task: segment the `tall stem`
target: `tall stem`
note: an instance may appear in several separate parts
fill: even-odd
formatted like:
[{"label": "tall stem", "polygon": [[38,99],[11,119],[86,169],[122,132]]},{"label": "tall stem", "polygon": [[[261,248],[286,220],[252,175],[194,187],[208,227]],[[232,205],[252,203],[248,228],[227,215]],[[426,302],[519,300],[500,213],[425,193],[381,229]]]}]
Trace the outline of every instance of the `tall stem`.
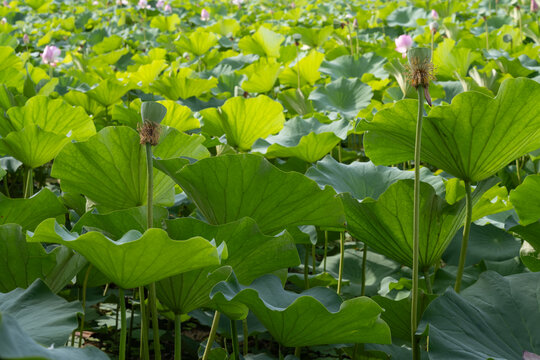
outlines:
[{"label": "tall stem", "polygon": [[324,272],[326,273],[327,267],[327,257],[328,239],[328,231],[325,231],[324,234],[325,239],[324,244],[324,251],[323,268]]},{"label": "tall stem", "polygon": [[316,249],[315,245],[312,245],[312,275],[315,275],[316,271]]},{"label": "tall stem", "polygon": [[27,198],[31,197],[33,194],[33,169],[30,167],[26,167],[26,174],[24,184],[25,184],[24,189],[24,197]]},{"label": "tall stem", "polygon": [[361,292],[361,296],[364,296],[365,294],[366,278],[365,280],[366,275],[367,259],[367,246],[364,242],[363,251],[362,270],[362,275]]},{"label": "tall stem", "polygon": [[209,336],[202,359],[203,360],[208,360],[212,346],[213,342],[214,342],[217,330],[219,324],[220,314],[218,311],[215,311],[214,317],[211,328]]},{"label": "tall stem", "polygon": [[309,249],[308,245],[305,245],[304,267],[304,286],[306,290],[309,289],[309,264],[308,266],[309,260]]},{"label": "tall stem", "polygon": [[175,345],[174,360],[181,360],[181,314],[177,313],[176,315],[175,313]]},{"label": "tall stem", "polygon": [[248,327],[247,318],[243,320],[242,319],[243,331],[243,354],[245,357],[248,353],[248,340],[249,336]]},{"label": "tall stem", "polygon": [[424,274],[424,276],[426,284],[426,289],[428,294],[432,294],[433,293],[432,289],[430,276],[429,272],[429,268],[427,268],[423,270]]},{"label": "tall stem", "polygon": [[343,276],[344,258],[344,233],[340,231],[340,259],[339,268],[338,279],[337,292],[339,296],[341,294],[342,280]]},{"label": "tall stem", "polygon": [[149,286],[149,297],[152,315],[152,324],[154,344],[154,355],[156,360],[161,360],[160,338],[159,335],[159,322],[157,306],[157,300],[155,283],[151,283]]},{"label": "tall stem", "polygon": [[144,287],[140,286],[139,289],[140,306],[141,318],[141,341],[140,354],[141,358],[145,360],[149,360],[148,332],[148,319],[146,314],[145,295],[144,291]]},{"label": "tall stem", "polygon": [[470,181],[465,181],[466,197],[466,217],[464,225],[463,236],[462,241],[459,261],[454,290],[459,293],[461,286],[462,278],[464,270],[468,243],[472,219],[472,193]]},{"label": "tall stem", "polygon": [[85,321],[86,303],[86,293],[88,282],[89,275],[92,268],[92,267],[91,263],[88,267],[84,277],[82,295],[82,306],[83,310],[81,319],[81,323],[79,332],[79,336],[78,347],[80,348],[82,345],[83,334]]},{"label": "tall stem", "polygon": [[237,329],[236,320],[231,320],[231,336],[233,352],[234,356],[234,360],[239,360],[240,351],[239,349],[238,334]]},{"label": "tall stem", "polygon": [[124,288],[119,288],[119,297],[121,313],[121,330],[120,334],[119,355],[119,360],[125,360],[126,356],[126,346],[127,332],[126,309],[124,292]]},{"label": "tall stem", "polygon": [[417,89],[418,97],[418,111],[416,129],[414,161],[415,167],[414,192],[413,227],[413,267],[411,317],[411,336],[413,360],[420,360],[420,352],[419,343],[416,334],[418,314],[418,283],[419,271],[418,267],[419,257],[419,241],[420,219],[420,163],[422,126],[423,116],[424,93],[423,86],[419,85]]}]

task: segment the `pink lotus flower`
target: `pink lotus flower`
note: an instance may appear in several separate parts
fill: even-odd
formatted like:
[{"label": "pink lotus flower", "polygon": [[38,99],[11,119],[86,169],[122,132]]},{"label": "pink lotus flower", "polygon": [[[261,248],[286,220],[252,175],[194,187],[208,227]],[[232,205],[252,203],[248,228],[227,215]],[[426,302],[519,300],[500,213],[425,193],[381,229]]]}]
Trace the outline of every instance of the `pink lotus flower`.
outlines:
[{"label": "pink lotus flower", "polygon": [[171,12],[172,10],[172,8],[170,4],[166,4],[164,7],[164,11],[167,12]]},{"label": "pink lotus flower", "polygon": [[[529,351],[524,351],[523,356],[523,360],[540,360],[540,356],[536,354],[528,352]],[[535,0],[531,0],[533,1]]]},{"label": "pink lotus flower", "polygon": [[202,9],[201,14],[201,20],[204,21],[208,21],[210,19],[210,15],[208,11],[206,9]]},{"label": "pink lotus flower", "polygon": [[8,8],[10,8],[10,5],[8,1],[6,0],[4,0],[3,3],[4,6]]},{"label": "pink lotus flower", "polygon": [[156,4],[156,8],[158,9],[162,9],[165,5],[165,1],[163,0],[158,0]]},{"label": "pink lotus flower", "polygon": [[440,17],[439,16],[436,10],[432,10],[431,13],[431,17],[435,20],[436,20]]},{"label": "pink lotus flower", "polygon": [[150,4],[149,6],[147,0],[139,0],[138,5],[139,8],[144,9],[151,9],[151,8]]},{"label": "pink lotus flower", "polygon": [[235,5],[239,6],[240,8],[241,4],[245,1],[243,0],[232,0],[232,4]]},{"label": "pink lotus flower", "polygon": [[538,4],[535,0],[531,0],[530,9],[531,12],[535,12],[539,9],[539,5]]},{"label": "pink lotus flower", "polygon": [[48,44],[41,55],[42,59],[45,64],[49,64],[53,66],[56,66],[56,61],[58,57],[61,53],[60,49],[53,45],[49,46]]},{"label": "pink lotus flower", "polygon": [[412,47],[413,42],[412,38],[408,35],[402,35],[395,39],[396,51],[402,53],[402,57],[405,58],[406,56],[407,50]]},{"label": "pink lotus flower", "polygon": [[116,5],[120,6],[123,5],[127,6],[130,3],[126,0],[117,0],[116,3]]},{"label": "pink lotus flower", "polygon": [[29,44],[29,38],[28,34],[24,34],[23,36],[23,40],[22,38],[24,44],[27,45]]}]

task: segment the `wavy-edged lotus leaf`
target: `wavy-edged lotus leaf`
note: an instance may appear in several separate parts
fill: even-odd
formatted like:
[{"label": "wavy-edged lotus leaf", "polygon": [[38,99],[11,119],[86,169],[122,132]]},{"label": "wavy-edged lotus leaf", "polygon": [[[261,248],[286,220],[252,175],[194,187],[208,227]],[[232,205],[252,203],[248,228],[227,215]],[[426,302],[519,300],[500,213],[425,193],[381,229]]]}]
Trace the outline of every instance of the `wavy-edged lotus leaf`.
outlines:
[{"label": "wavy-edged lotus leaf", "polygon": [[238,71],[238,74],[245,75],[249,78],[241,83],[242,89],[248,92],[261,93],[265,93],[273,89],[279,73],[280,71],[281,64],[272,58],[261,58],[256,62],[246,67],[240,71]]},{"label": "wavy-edged lotus leaf", "polygon": [[264,138],[281,130],[285,122],[285,118],[283,114],[283,108],[281,104],[264,95],[260,95],[255,98],[234,97],[227,100],[222,107],[205,109],[200,112],[204,120],[203,131],[213,136],[217,136],[226,135],[228,144],[238,148],[243,151],[249,150],[255,141],[259,138]]},{"label": "wavy-edged lotus leaf", "polygon": [[282,345],[291,347],[343,343],[391,343],[390,330],[387,324],[379,318],[383,309],[368,297],[360,297],[344,301],[333,290],[321,287],[312,288],[300,294],[284,290],[279,279],[272,275],[266,275],[256,280],[249,286],[241,286],[232,275],[228,281],[219,283],[212,291],[212,299],[223,312],[228,316],[229,305],[236,309],[230,317],[238,319],[246,318],[249,309],[268,330],[273,337]]},{"label": "wavy-edged lotus leaf", "polygon": [[[337,193],[350,193],[352,197],[361,200],[365,198],[378,199],[381,194],[392,184],[399,180],[406,179],[414,179],[414,171],[404,171],[392,167],[376,166],[371,162],[353,162],[349,164],[340,163],[330,156],[326,156],[323,160],[319,161],[306,172],[306,176],[314,180],[322,187],[329,185],[333,187]],[[445,186],[441,177],[433,175],[427,168],[420,168],[420,175],[421,181],[428,183],[435,189],[438,195],[442,195],[445,191]]]},{"label": "wavy-edged lotus leaf", "polygon": [[208,27],[209,30],[217,34],[224,36],[235,36],[241,29],[240,25],[236,19],[226,19],[222,18],[217,21],[212,26]]},{"label": "wavy-edged lotus leaf", "polygon": [[[23,330],[14,317],[8,314],[0,314],[0,357],[4,359],[22,359],[43,360],[70,360],[74,359],[85,360],[107,360],[108,356],[93,346],[89,346],[84,348],[77,348],[67,347],[50,349],[39,344],[34,340]],[[44,327],[40,330],[46,334],[49,329]]]},{"label": "wavy-edged lotus leaf", "polygon": [[191,77],[193,70],[186,68],[182,68],[180,71],[165,75],[153,82],[150,86],[151,90],[157,92],[170,100],[187,99],[191,97],[198,97],[205,93],[209,92],[213,88],[217,86],[218,80],[214,78],[206,79],[202,79]]},{"label": "wavy-edged lotus leaf", "polygon": [[524,240],[520,250],[520,257],[525,266],[530,270],[534,272],[540,271],[540,221],[537,221],[526,226],[518,225],[511,228],[509,230],[518,234]]},{"label": "wavy-edged lotus leaf", "polygon": [[265,139],[260,139],[256,141],[252,148],[252,152],[259,152],[265,154],[266,158],[283,157],[296,157],[307,162],[315,162],[327,154],[342,140],[346,139],[348,131],[352,130],[352,126],[349,121],[344,119],[335,121],[328,124],[320,123],[317,119],[313,118],[303,119],[299,117],[295,117],[285,123],[284,127],[279,134],[269,136]]},{"label": "wavy-edged lotus leaf", "polygon": [[268,236],[263,234],[254,220],[250,218],[245,218],[222,225],[213,225],[191,218],[180,218],[173,220],[166,221],[167,231],[171,238],[178,239],[184,239],[195,236],[201,236],[208,239],[214,239],[217,245],[226,242],[228,253],[227,259],[222,260],[222,265],[230,265],[241,284],[248,284],[262,275],[281,269],[299,265],[300,261],[294,240],[287,232],[274,236]]},{"label": "wavy-edged lotus leaf", "polygon": [[333,32],[334,30],[333,26],[329,25],[331,26],[326,26],[321,28],[311,27],[298,27],[294,28],[294,32],[300,34],[302,43],[307,45],[313,48],[317,48],[323,44]]},{"label": "wavy-edged lotus leaf", "polygon": [[[144,147],[140,145],[140,138],[136,131],[127,127],[106,127],[86,142],[68,144],[56,158],[50,175],[61,179],[61,186],[64,192],[81,193],[99,206],[109,211],[141,206],[147,201],[146,165]],[[173,185],[165,174],[154,172],[154,204],[159,205],[173,205]],[[155,149],[155,154],[159,153],[160,144]],[[167,152],[171,150],[167,147]]]},{"label": "wavy-edged lotus leaf", "polygon": [[17,87],[21,92],[23,85],[24,63],[15,53],[14,48],[7,46],[0,46],[0,79],[1,83],[9,87]]},{"label": "wavy-edged lotus leaf", "polygon": [[0,224],[15,223],[21,226],[25,230],[33,231],[39,223],[48,218],[56,217],[65,213],[66,209],[57,196],[48,189],[44,188],[31,197],[26,199],[18,198],[9,198],[0,193]]},{"label": "wavy-edged lotus leaf", "polygon": [[[455,96],[451,105],[435,106],[424,120],[421,159],[461,179],[476,182],[492,176],[513,160],[529,152],[540,148],[540,104],[534,100],[540,96],[540,84],[530,79],[521,78],[504,80],[495,99],[477,92],[466,92]],[[396,103],[393,107],[379,111],[371,122],[363,122],[359,127],[368,131],[364,136],[366,153],[374,163],[388,165],[410,160],[414,156],[415,128],[418,104],[416,100],[403,100]]]},{"label": "wavy-edged lotus leaf", "polygon": [[174,43],[181,53],[185,52],[189,52],[197,56],[201,56],[208,52],[208,51],[219,42],[216,35],[210,32],[205,31],[201,26],[194,31],[187,36],[182,36],[179,40]]},{"label": "wavy-edged lotus leaf", "polygon": [[154,148],[153,153],[156,158],[163,160],[172,159],[176,159],[180,157],[185,157],[198,160],[209,157],[210,153],[206,147],[203,144],[206,140],[204,136],[196,134],[189,135],[177,130],[176,128],[169,127],[167,128],[162,128],[159,144]]},{"label": "wavy-edged lotus leaf", "polygon": [[417,25],[417,20],[427,18],[427,14],[425,10],[421,8],[412,6],[405,7],[399,7],[387,16],[386,20],[389,26],[393,26],[412,27],[416,28],[418,24]]},{"label": "wavy-edged lotus leaf", "polygon": [[57,224],[52,218],[40,224],[28,241],[37,242],[57,243],[62,244],[82,254],[92,264],[112,281],[123,288],[127,289],[148,284],[171,276],[196,269],[219,264],[219,259],[216,247],[202,237],[196,237],[183,241],[172,240],[165,231],[158,229],[149,229],[143,234],[134,230],[127,233],[118,241],[114,241],[97,232],[89,232],[80,236],[75,233],[68,232],[64,227]]},{"label": "wavy-edged lotus leaf", "polygon": [[522,184],[510,192],[510,199],[519,217],[521,224],[525,226],[534,223],[540,219],[540,196],[539,192],[540,186],[540,175],[530,175],[525,178]]},{"label": "wavy-edged lotus leaf", "polygon": [[223,266],[218,268],[213,267],[190,271],[182,274],[173,276],[156,282],[156,290],[159,301],[171,311],[178,314],[186,314],[193,310],[203,307],[211,307],[210,292],[216,284],[227,279],[232,272],[231,266]]},{"label": "wavy-edged lotus leaf", "polygon": [[260,56],[273,57],[278,58],[280,55],[280,46],[285,38],[281,35],[270,30],[263,26],[260,26],[258,30],[252,35],[248,35],[244,37],[238,42],[238,46],[244,54],[255,54]]},{"label": "wavy-edged lotus leaf", "polygon": [[433,360],[461,359],[465,360],[490,359],[522,359],[524,351],[540,354],[540,297],[539,293],[540,273],[523,273],[504,277],[492,271],[483,272],[475,284],[457,294],[450,288],[444,294],[430,303],[423,316],[419,331],[429,330],[429,357]]},{"label": "wavy-edged lotus leaf", "polygon": [[129,91],[134,88],[134,85],[130,83],[123,83],[118,80],[114,78],[109,78],[100,82],[97,86],[86,92],[88,96],[99,103],[104,106],[109,106],[121,100],[122,96],[123,96]]},{"label": "wavy-edged lotus leaf", "polygon": [[342,115],[342,117],[349,119],[356,117],[359,111],[365,108],[370,104],[373,94],[371,87],[357,79],[349,79],[341,78],[332,82],[313,91],[309,96],[309,100],[311,100],[315,109],[319,111],[336,112]]},{"label": "wavy-edged lotus leaf", "polygon": [[171,100],[161,100],[157,102],[166,107],[167,113],[161,123],[161,125],[172,127],[182,132],[183,131],[191,130],[199,128],[200,126],[199,120],[194,117],[191,110],[188,106],[181,105]]},{"label": "wavy-edged lotus leaf", "polygon": [[[412,248],[413,180],[397,180],[375,201],[364,200],[361,204],[348,193],[341,194],[347,220],[347,228],[353,237],[367,244],[369,248],[374,250],[404,265],[412,267]],[[421,181],[420,188],[420,244],[419,265],[421,269],[428,268],[433,264],[438,261],[465,220],[465,198],[453,205],[449,205],[444,199],[437,195],[433,187]],[[484,193],[499,181],[495,178],[490,178],[480,183],[473,193],[473,207]]]},{"label": "wavy-edged lotus leaf", "polygon": [[372,53],[366,53],[359,57],[348,55],[341,56],[331,61],[324,61],[320,68],[320,72],[329,75],[334,80],[341,78],[361,78],[366,73],[371,74],[380,79],[384,79],[388,78],[388,72],[383,68],[387,60]]},{"label": "wavy-edged lotus leaf", "polygon": [[180,23],[180,19],[177,14],[173,14],[170,16],[157,16],[153,17],[150,23],[150,27],[156,28],[163,32],[174,32]]},{"label": "wavy-edged lotus leaf", "polygon": [[[101,214],[96,210],[86,212],[75,225],[72,230],[73,232],[82,233],[84,228],[88,230],[96,230],[102,232],[108,237],[115,239],[119,239],[126,233],[131,230],[135,230],[143,233],[147,228],[147,206],[142,206],[138,207],[109,212],[105,214]],[[166,208],[153,206],[153,227],[157,228],[161,228],[163,222],[168,216],[168,212]]]},{"label": "wavy-edged lotus leaf", "polygon": [[456,46],[456,41],[450,38],[446,38],[440,43],[438,45],[433,54],[433,62],[436,69],[437,75],[441,80],[455,80],[456,74],[461,78],[466,78],[469,69],[473,63],[482,59],[481,54],[473,49],[463,46]]},{"label": "wavy-edged lotus leaf", "polygon": [[298,82],[300,80],[300,87],[307,85],[313,86],[317,80],[321,77],[319,69],[324,59],[324,54],[314,50],[312,50],[305,56],[299,60],[292,63],[280,73],[279,78],[281,84],[297,88],[299,87]]},{"label": "wavy-edged lotus leaf", "polygon": [[309,94],[311,90],[311,87],[305,87],[302,89],[290,89],[281,91],[277,96],[279,100],[287,110],[290,115],[294,115],[297,114],[303,116],[311,113],[314,111],[312,103],[308,98]]},{"label": "wavy-edged lotus leaf", "polygon": [[0,311],[3,316],[8,314],[14,317],[17,321],[21,328],[37,342],[44,345],[49,346],[53,344],[57,346],[63,345],[68,339],[72,332],[78,325],[77,314],[83,311],[79,302],[73,302],[69,303],[64,299],[52,293],[48,287],[41,279],[37,279],[26,289],[17,288],[7,293],[0,293]]},{"label": "wavy-edged lotus leaf", "polygon": [[126,76],[131,82],[141,86],[145,90],[159,75],[167,66],[164,59],[156,59],[150,63],[139,66],[137,70],[131,73],[127,73]]},{"label": "wavy-edged lotus leaf", "polygon": [[174,179],[194,202],[209,222],[213,224],[223,224],[249,216],[256,221],[263,233],[275,233],[294,225],[314,225],[324,227],[343,227],[344,219],[342,204],[335,196],[335,191],[329,187],[322,189],[313,181],[301,174],[293,172],[284,172],[273,166],[261,156],[250,154],[241,154],[208,158],[186,166],[175,175]]}]

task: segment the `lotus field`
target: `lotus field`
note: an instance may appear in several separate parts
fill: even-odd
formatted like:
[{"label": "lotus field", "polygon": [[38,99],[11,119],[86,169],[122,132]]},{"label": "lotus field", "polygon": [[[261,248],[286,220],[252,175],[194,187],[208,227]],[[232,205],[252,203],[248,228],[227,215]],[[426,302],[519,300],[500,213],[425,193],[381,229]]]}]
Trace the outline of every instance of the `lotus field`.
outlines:
[{"label": "lotus field", "polygon": [[540,0],[295,0],[139,0],[5,0],[0,9],[0,359],[49,359],[53,360],[148,359],[258,360],[285,359],[540,360]]}]

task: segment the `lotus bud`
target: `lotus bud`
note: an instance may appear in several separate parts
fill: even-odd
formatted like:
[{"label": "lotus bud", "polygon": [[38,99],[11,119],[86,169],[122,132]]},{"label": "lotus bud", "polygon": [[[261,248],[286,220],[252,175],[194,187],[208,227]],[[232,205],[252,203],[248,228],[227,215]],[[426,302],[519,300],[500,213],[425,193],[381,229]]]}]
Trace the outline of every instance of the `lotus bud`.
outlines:
[{"label": "lotus bud", "polygon": [[429,25],[430,30],[433,34],[437,32],[439,27],[438,23],[434,21],[435,22],[431,22]]},{"label": "lotus bud", "polygon": [[3,3],[4,6],[8,8],[10,8],[10,5],[8,1],[6,0],[4,0]]},{"label": "lotus bud", "polygon": [[434,67],[431,61],[431,50],[428,48],[412,48],[407,51],[408,63],[408,79],[411,85],[417,89],[421,85],[424,89],[424,93],[427,103],[432,106],[431,99],[429,92],[429,82],[435,79],[433,73]]},{"label": "lotus bud", "polygon": [[204,21],[208,21],[210,19],[210,15],[208,11],[206,9],[202,9],[201,14],[201,20]]},{"label": "lotus bud", "polygon": [[358,29],[358,22],[357,18],[354,18],[353,23],[353,27],[354,29]]},{"label": "lotus bud", "polygon": [[165,1],[163,0],[158,0],[156,4],[156,8],[158,9],[162,9],[165,5]]},{"label": "lotus bud", "polygon": [[535,354],[527,351],[524,351],[523,354],[523,360],[540,360],[540,355]]},{"label": "lotus bud", "polygon": [[531,0],[530,6],[530,10],[531,12],[535,12],[538,11],[539,7],[538,2],[537,4],[536,0]]},{"label": "lotus bud", "polygon": [[431,12],[431,17],[435,20],[436,20],[440,17],[439,16],[436,10],[433,9]]},{"label": "lotus bud", "polygon": [[172,8],[170,4],[166,4],[164,7],[164,11],[167,12],[172,12]]},{"label": "lotus bud", "polygon": [[27,45],[29,44],[29,38],[28,34],[24,34],[23,36],[23,40],[22,38],[24,44]]},{"label": "lotus bud", "polygon": [[45,64],[50,64],[53,66],[57,65],[56,64],[56,60],[61,53],[60,49],[53,45],[49,46],[48,44],[41,55],[42,59]]},{"label": "lotus bud", "polygon": [[412,47],[413,42],[411,37],[408,35],[402,35],[395,39],[396,51],[402,53],[402,57],[405,58],[408,50]]},{"label": "lotus bud", "polygon": [[296,8],[296,6],[295,2],[292,2],[290,5],[291,8],[294,9]]}]

